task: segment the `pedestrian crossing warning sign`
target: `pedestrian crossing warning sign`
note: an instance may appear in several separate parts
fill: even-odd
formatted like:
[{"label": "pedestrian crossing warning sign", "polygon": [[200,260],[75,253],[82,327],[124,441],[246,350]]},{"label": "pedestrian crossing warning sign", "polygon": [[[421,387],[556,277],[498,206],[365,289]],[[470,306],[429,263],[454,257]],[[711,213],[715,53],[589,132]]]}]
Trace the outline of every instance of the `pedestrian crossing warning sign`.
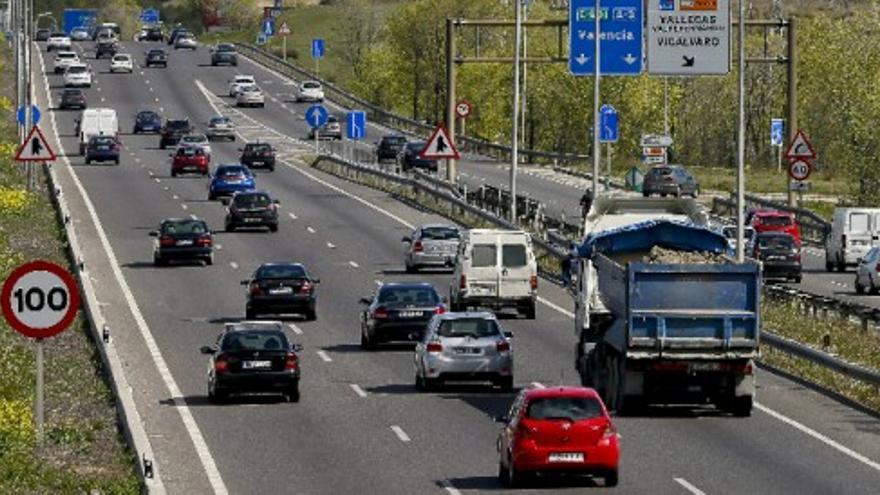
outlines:
[{"label": "pedestrian crossing warning sign", "polygon": [[53,161],[57,158],[54,152],[50,147],[46,139],[37,125],[34,125],[24,141],[21,145],[15,157],[15,161]]},{"label": "pedestrian crossing warning sign", "polygon": [[420,158],[432,160],[441,159],[459,159],[460,155],[458,151],[455,147],[443,123],[439,123],[432,134],[423,150],[419,154]]}]

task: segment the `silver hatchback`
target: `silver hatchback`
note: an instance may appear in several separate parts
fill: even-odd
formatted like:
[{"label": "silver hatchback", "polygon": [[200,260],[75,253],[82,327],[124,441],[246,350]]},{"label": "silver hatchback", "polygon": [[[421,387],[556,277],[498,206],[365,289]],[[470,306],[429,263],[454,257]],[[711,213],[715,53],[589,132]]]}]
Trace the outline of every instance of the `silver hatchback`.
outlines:
[{"label": "silver hatchback", "polygon": [[446,381],[477,381],[490,382],[504,390],[513,390],[513,351],[510,343],[511,333],[503,331],[494,314],[486,312],[439,313],[432,318],[421,341],[417,343],[414,355],[415,377],[416,387],[422,390],[429,390]]},{"label": "silver hatchback", "polygon": [[408,273],[416,272],[423,267],[443,267],[452,268],[455,262],[455,258],[459,245],[461,232],[456,226],[437,224],[423,225],[414,230],[411,236],[402,238],[402,242],[406,243],[405,266]]}]

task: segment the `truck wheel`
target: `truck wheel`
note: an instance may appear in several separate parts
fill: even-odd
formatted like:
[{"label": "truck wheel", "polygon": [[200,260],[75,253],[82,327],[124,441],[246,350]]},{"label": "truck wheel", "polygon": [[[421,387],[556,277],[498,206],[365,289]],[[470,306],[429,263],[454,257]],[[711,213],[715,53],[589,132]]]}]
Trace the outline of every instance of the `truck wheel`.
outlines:
[{"label": "truck wheel", "polygon": [[750,417],[753,405],[753,396],[741,396],[733,398],[730,404],[730,410],[733,415],[737,417]]},{"label": "truck wheel", "polygon": [[825,265],[825,270],[829,272],[833,271],[834,267],[834,265],[831,261],[826,258]]},{"label": "truck wheel", "polygon": [[508,377],[503,377],[497,380],[495,384],[504,392],[512,391],[514,387],[514,383],[513,376],[506,376]]},{"label": "truck wheel", "polygon": [[845,269],[845,265],[842,261],[838,260],[836,266],[837,271],[839,272],[843,272]]},{"label": "truck wheel", "polygon": [[526,308],[525,315],[526,319],[533,320],[536,318],[536,305],[535,301],[531,301],[527,306]]},{"label": "truck wheel", "polygon": [[255,311],[249,308],[246,309],[245,319],[248,320],[256,320],[258,315]]}]

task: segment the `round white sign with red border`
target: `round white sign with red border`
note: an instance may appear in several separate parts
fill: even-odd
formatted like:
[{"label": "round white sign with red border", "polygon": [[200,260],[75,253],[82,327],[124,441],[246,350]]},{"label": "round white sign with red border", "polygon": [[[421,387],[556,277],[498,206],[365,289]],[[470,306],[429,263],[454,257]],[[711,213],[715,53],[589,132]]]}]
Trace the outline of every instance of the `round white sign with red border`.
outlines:
[{"label": "round white sign with red border", "polygon": [[465,118],[471,114],[472,108],[470,103],[466,101],[462,100],[457,103],[455,108],[457,116],[461,118]]},{"label": "round white sign with red border", "polygon": [[4,317],[13,329],[25,336],[39,339],[51,337],[65,330],[73,321],[80,306],[80,295],[75,279],[68,271],[56,264],[45,261],[34,261],[18,267],[4,282],[0,296],[0,303]]},{"label": "round white sign with red border", "polygon": [[811,171],[811,167],[810,163],[804,160],[793,160],[789,165],[789,175],[792,179],[800,181],[805,180],[810,176]]}]

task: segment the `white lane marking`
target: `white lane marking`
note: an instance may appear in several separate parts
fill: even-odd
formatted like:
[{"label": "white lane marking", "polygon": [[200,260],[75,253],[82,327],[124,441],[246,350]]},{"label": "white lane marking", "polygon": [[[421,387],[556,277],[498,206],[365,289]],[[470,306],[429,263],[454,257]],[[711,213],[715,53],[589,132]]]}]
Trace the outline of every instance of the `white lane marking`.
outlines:
[{"label": "white lane marking", "polygon": [[235,262],[234,261],[229,263],[230,267],[234,269],[238,269],[239,265]]},{"label": "white lane marking", "polygon": [[558,305],[542,297],[538,296],[537,299],[538,301],[552,309],[568,317],[569,318],[574,319],[575,317],[574,313],[565,309]]},{"label": "white lane marking", "polygon": [[320,350],[315,353],[325,362],[332,362],[332,358],[324,351]]},{"label": "white lane marking", "polygon": [[148,88],[150,92],[154,92],[154,89],[151,87]]},{"label": "white lane marking", "polygon": [[366,398],[367,394],[359,385],[355,384],[349,384],[350,388],[360,397],[362,398]]},{"label": "white lane marking", "polygon": [[359,264],[354,261],[349,261],[348,264],[354,268],[359,268]]},{"label": "white lane marking", "polygon": [[447,479],[443,479],[442,481],[441,479],[441,486],[451,495],[459,495],[462,493],[457,489],[455,488],[451,481]]},{"label": "white lane marking", "polygon": [[293,213],[292,212],[288,214],[291,219],[293,220],[297,220],[298,217]]},{"label": "white lane marking", "polygon": [[154,177],[154,181],[157,183],[161,183],[161,179],[157,178],[159,177]]},{"label": "white lane marking", "polygon": [[174,196],[173,194],[173,199],[178,200],[179,198],[179,196],[175,194]]},{"label": "white lane marking", "polygon": [[193,220],[197,220],[199,218],[194,214],[190,214],[190,218]]},{"label": "white lane marking", "polygon": [[543,384],[539,382],[532,382],[531,385],[532,387],[542,389],[547,387]]},{"label": "white lane marking", "polygon": [[217,250],[222,250],[223,248],[224,247],[220,244],[216,244],[214,245]]},{"label": "white lane marking", "polygon": [[308,232],[314,234],[316,231],[313,227],[309,226],[308,225],[307,230]]},{"label": "white lane marking", "polygon": [[330,242],[327,242],[327,247],[330,249],[335,249],[336,247],[336,245]]},{"label": "white lane marking", "polygon": [[847,456],[862,463],[876,471],[880,471],[880,463],[877,462],[859,453],[816,431],[794,420],[759,403],[755,403],[754,407],[763,412],[781,421],[837,450]]},{"label": "white lane marking", "polygon": [[[199,428],[189,408],[185,397],[180,390],[163,356],[122,272],[115,254],[91,199],[77,175],[66,154],[61,157],[67,165],[67,170],[82,199],[88,213],[95,227],[100,242],[110,263],[111,270],[122,292],[148,351],[181,418],[183,424],[191,440],[211,486],[215,494],[222,495],[228,494],[228,490]],[[44,85],[47,97],[51,94],[48,79],[42,57],[37,57],[40,61]],[[50,113],[51,123],[57,142],[59,134],[54,113]]]},{"label": "white lane marking", "polygon": [[392,425],[390,428],[402,442],[409,442],[411,441],[410,437],[406,434],[402,428],[396,425]]},{"label": "white lane marking", "polygon": [[188,205],[187,205],[183,203],[181,203],[181,205],[182,209],[186,210],[188,209]]},{"label": "white lane marking", "polygon": [[288,326],[294,333],[298,335],[302,335],[303,333],[303,331],[296,325],[292,323],[291,322]]},{"label": "white lane marking", "polygon": [[158,102],[160,101],[158,97],[156,97],[155,100],[156,103],[160,103]]},{"label": "white lane marking", "polygon": [[101,98],[101,102],[106,102],[106,98],[102,96]]},{"label": "white lane marking", "polygon": [[683,478],[673,478],[675,481],[687,490],[694,495],[705,495],[705,493],[701,490]]}]

